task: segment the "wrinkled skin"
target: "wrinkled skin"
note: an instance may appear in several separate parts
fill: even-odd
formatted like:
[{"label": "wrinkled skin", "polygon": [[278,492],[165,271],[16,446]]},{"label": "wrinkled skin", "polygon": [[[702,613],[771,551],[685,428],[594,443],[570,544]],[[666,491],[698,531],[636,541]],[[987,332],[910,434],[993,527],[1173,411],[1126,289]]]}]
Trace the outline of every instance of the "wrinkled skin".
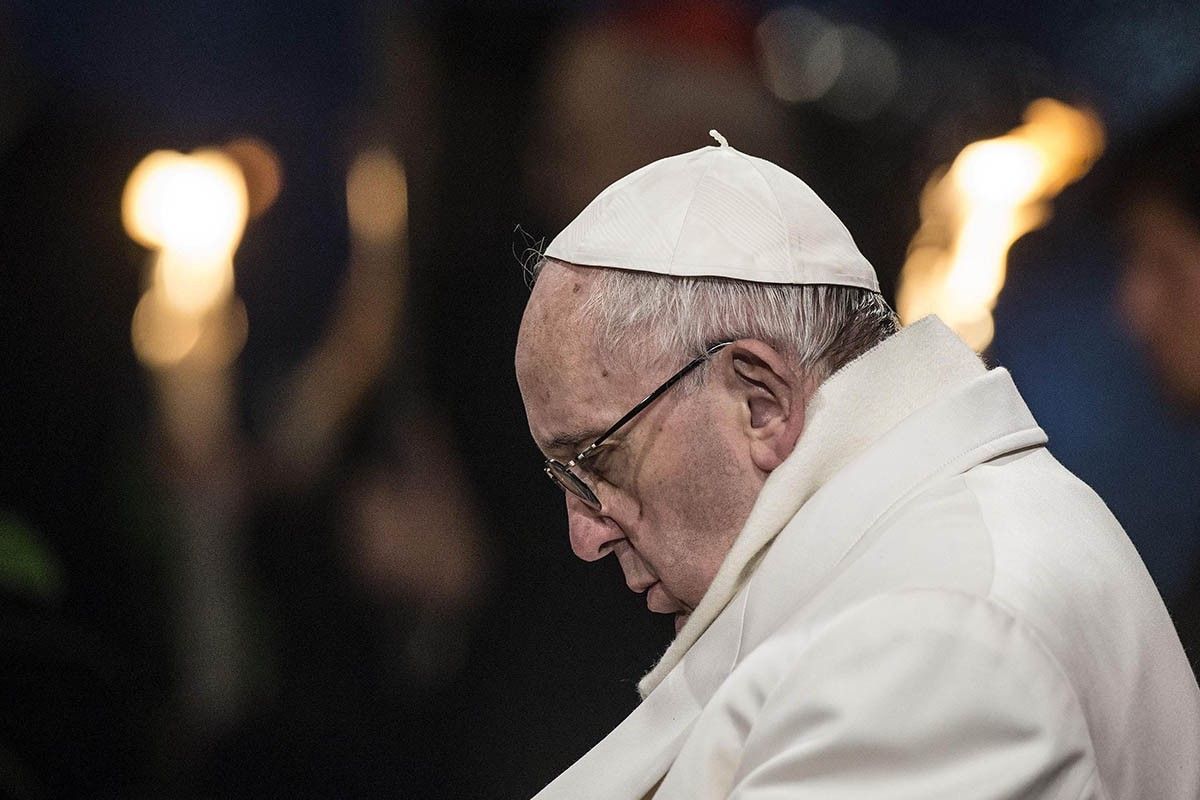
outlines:
[{"label": "wrinkled skin", "polygon": [[[603,508],[596,512],[572,495],[566,495],[569,536],[574,554],[590,562],[615,553],[631,591],[647,593],[647,606],[653,612],[675,614],[677,630],[699,602],[743,525],[767,476],[791,452],[803,427],[805,405],[811,388],[796,376],[779,353],[760,341],[740,340],[717,353],[703,368],[703,384],[695,391],[670,390],[615,436],[611,445],[579,472],[600,498]],[[579,313],[598,271],[549,261],[537,281],[523,317],[516,353],[517,375],[533,439],[545,455],[567,462],[695,354],[639,370],[619,354],[604,358],[591,325]]]}]

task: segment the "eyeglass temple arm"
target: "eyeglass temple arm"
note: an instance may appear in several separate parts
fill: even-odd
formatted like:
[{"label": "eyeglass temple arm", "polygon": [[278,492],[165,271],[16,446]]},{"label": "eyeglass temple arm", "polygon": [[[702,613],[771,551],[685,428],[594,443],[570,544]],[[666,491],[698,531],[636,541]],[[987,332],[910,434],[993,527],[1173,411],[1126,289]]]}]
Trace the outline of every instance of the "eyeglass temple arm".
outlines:
[{"label": "eyeglass temple arm", "polygon": [[656,399],[668,390],[692,370],[704,362],[718,351],[732,343],[732,341],[724,341],[709,347],[704,353],[690,361],[634,407],[603,433],[590,445],[574,459],[575,463],[585,460],[598,447],[613,434],[635,417]]}]

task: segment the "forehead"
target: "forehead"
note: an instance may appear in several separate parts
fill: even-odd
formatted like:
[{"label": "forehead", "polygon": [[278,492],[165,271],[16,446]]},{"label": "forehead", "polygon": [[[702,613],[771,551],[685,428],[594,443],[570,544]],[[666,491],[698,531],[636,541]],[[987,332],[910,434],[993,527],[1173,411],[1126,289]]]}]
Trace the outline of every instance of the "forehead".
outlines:
[{"label": "forehead", "polygon": [[620,405],[634,383],[629,371],[614,365],[602,354],[591,322],[580,312],[589,295],[595,278],[594,270],[551,262],[544,268],[535,285],[523,317],[516,350],[516,372],[531,431],[539,446],[545,448],[555,439],[602,430],[624,412]]}]

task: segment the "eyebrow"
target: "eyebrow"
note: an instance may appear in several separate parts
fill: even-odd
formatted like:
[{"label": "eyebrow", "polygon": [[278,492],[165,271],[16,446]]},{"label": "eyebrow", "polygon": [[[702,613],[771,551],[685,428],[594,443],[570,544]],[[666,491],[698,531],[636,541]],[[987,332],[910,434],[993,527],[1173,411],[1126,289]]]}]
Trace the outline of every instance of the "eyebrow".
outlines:
[{"label": "eyebrow", "polygon": [[558,435],[546,442],[546,449],[551,450],[559,449],[572,450],[572,455],[576,454],[583,444],[599,437],[607,429],[586,429],[567,432]]}]

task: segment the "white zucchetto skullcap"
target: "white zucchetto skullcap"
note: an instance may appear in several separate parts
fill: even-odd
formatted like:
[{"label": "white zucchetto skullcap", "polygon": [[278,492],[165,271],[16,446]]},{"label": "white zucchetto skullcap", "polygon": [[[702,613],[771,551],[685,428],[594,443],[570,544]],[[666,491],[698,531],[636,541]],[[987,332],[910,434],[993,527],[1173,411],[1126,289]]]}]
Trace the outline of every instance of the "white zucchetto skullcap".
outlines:
[{"label": "white zucchetto skullcap", "polygon": [[734,150],[715,130],[710,132],[720,144],[655,161],[608,186],[552,241],[544,256],[582,266],[610,267],[679,276],[714,276],[761,283],[845,285],[879,291],[878,277],[840,220],[803,181],[775,164]]}]

